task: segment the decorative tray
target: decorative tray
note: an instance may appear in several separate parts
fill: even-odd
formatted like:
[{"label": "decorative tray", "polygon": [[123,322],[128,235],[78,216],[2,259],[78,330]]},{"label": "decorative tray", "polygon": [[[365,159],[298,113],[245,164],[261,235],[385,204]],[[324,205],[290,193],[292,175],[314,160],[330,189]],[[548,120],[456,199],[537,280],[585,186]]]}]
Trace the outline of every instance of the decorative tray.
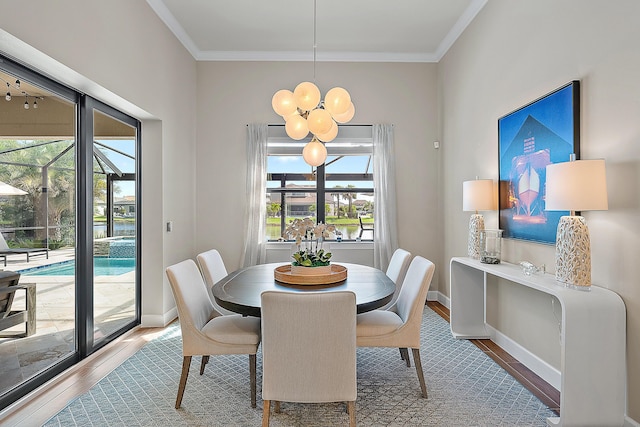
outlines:
[{"label": "decorative tray", "polygon": [[314,274],[306,274],[300,275],[292,273],[290,264],[277,267],[274,270],[274,276],[277,281],[288,284],[303,285],[316,285],[331,284],[343,281],[347,278],[347,268],[338,264],[331,264],[331,273],[312,275]]}]

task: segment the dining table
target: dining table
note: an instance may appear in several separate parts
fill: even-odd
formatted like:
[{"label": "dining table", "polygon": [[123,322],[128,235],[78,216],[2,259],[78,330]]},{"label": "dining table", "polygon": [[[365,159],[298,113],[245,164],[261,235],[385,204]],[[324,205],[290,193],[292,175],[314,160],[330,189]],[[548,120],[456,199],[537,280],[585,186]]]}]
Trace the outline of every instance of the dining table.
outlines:
[{"label": "dining table", "polygon": [[356,295],[357,313],[364,313],[384,306],[391,300],[396,288],[395,284],[382,270],[364,265],[345,263],[338,264],[346,268],[346,279],[335,283],[319,284],[310,285],[306,284],[292,284],[281,282],[275,279],[274,269],[287,264],[279,263],[269,263],[245,267],[231,273],[214,284],[211,290],[212,296],[219,305],[228,310],[247,316],[260,317],[261,309],[261,293],[268,290],[275,290],[293,292],[353,291]]}]

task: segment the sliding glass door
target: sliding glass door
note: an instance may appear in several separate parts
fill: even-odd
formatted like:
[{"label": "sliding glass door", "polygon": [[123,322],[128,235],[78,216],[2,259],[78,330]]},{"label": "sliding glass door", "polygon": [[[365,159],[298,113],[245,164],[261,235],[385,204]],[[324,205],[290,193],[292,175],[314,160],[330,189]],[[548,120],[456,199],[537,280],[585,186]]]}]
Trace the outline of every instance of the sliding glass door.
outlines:
[{"label": "sliding glass door", "polygon": [[137,319],[136,267],[137,229],[136,142],[137,130],[134,124],[127,124],[100,110],[94,108],[93,158],[93,295],[94,343],[99,343],[114,332],[125,327]]},{"label": "sliding glass door", "polygon": [[[0,103],[0,269],[20,274],[18,289],[4,292],[0,281],[0,410],[138,324],[140,320],[140,224],[138,216],[140,209],[140,125],[138,121],[100,102],[57,83],[6,58],[0,57],[0,84],[6,92]],[[25,321],[6,322],[5,312],[23,312]]]}]

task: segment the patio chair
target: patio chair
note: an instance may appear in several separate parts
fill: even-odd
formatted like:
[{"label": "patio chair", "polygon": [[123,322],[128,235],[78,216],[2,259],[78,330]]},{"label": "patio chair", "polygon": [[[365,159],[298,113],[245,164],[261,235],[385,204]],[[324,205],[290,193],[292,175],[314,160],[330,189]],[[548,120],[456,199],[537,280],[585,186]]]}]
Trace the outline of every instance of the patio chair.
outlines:
[{"label": "patio chair", "polygon": [[374,226],[373,224],[364,224],[360,215],[359,217],[359,221],[360,227],[359,238],[362,239],[362,234],[363,236],[364,231],[371,231],[372,237],[373,240]]},{"label": "patio chair", "polygon": [[[26,323],[26,330],[24,335],[14,334],[0,335],[3,337],[12,337],[29,336],[35,333],[36,327],[35,304],[35,284],[18,285],[20,274],[12,271],[0,271],[0,330],[4,330],[23,323]],[[26,290],[26,306],[24,310],[12,310],[12,307],[15,295],[18,290]]]},{"label": "patio chair", "polygon": [[7,243],[2,233],[0,231],[0,254],[4,259],[4,266],[7,267],[7,255],[16,254],[26,254],[26,259],[28,263],[30,259],[30,256],[39,255],[46,255],[47,260],[49,248],[10,248]]}]

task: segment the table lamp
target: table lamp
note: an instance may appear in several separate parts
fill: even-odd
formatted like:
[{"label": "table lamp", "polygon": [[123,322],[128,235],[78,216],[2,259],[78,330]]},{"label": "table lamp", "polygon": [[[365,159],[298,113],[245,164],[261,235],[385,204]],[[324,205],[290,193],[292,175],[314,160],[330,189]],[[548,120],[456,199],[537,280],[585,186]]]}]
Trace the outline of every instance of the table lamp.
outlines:
[{"label": "table lamp", "polygon": [[494,184],[492,179],[484,179],[480,180],[476,178],[476,180],[468,181],[463,182],[463,211],[471,211],[476,212],[470,216],[469,224],[468,247],[468,256],[477,259],[480,257],[480,233],[484,228],[484,216],[477,211],[481,211],[494,210]]},{"label": "table lamp", "polygon": [[556,260],[556,282],[564,286],[580,290],[590,290],[591,282],[591,267],[590,240],[588,228],[585,219],[581,216],[574,215],[576,211],[599,210],[608,210],[605,165],[605,160],[574,160],[574,154],[570,161],[546,166],[546,210],[559,211],[570,211],[570,215],[561,217],[557,228],[555,262]]}]

